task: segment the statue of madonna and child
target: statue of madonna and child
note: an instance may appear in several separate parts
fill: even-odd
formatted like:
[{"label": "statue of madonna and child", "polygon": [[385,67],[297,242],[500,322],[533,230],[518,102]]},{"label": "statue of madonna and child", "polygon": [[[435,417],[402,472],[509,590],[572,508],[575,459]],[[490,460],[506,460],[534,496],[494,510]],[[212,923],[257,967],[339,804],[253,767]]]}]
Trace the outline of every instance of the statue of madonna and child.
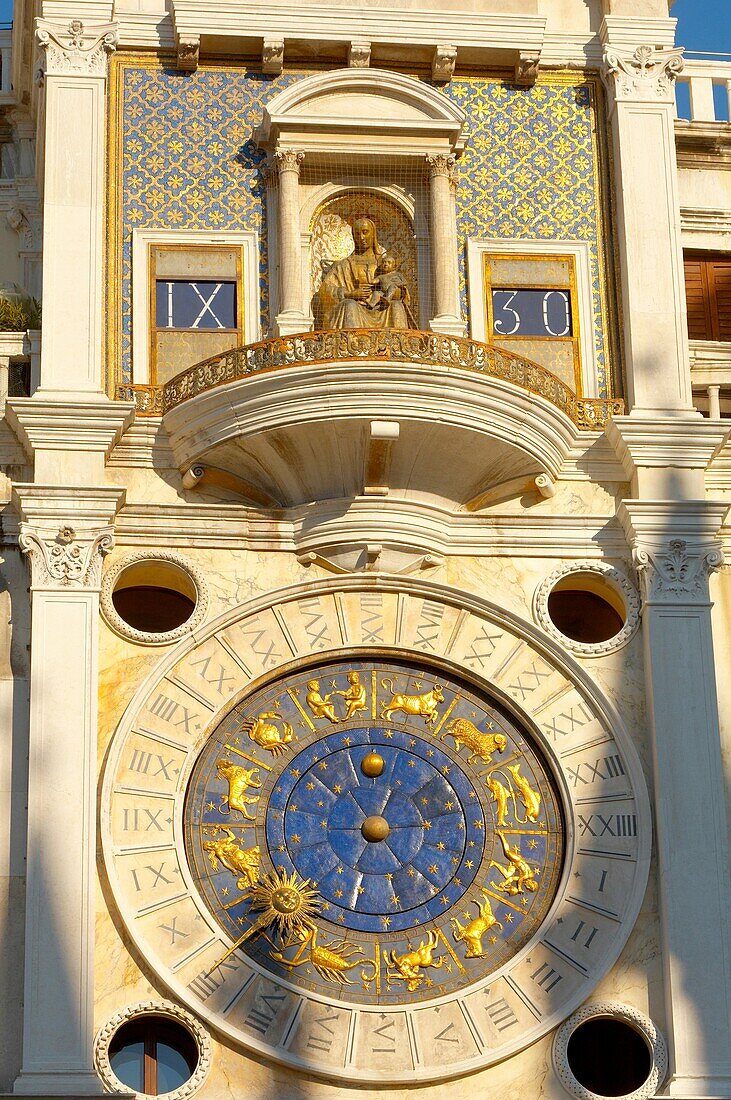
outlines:
[{"label": "statue of madonna and child", "polygon": [[398,269],[398,260],[379,245],[375,223],[369,217],[360,217],[352,223],[354,250],[350,255],[333,263],[324,276],[318,293],[323,329],[418,329],[411,307],[411,295],[404,279]]}]

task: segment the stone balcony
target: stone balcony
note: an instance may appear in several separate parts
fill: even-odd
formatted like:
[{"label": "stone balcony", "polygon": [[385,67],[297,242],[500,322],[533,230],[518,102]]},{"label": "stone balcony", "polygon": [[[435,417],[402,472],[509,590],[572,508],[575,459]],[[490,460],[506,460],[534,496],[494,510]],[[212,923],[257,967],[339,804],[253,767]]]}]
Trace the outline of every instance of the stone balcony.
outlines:
[{"label": "stone balcony", "polygon": [[[623,402],[579,398],[555,376],[534,363],[488,344],[428,332],[352,330],[308,333],[271,339],[232,350],[193,366],[162,386],[121,386],[117,397],[134,401],[141,417],[162,417],[176,462],[190,485],[202,470],[238,482],[243,496],[264,508],[286,508],[318,502],[380,497],[406,505],[473,510],[502,486],[549,495],[563,464],[583,432],[599,432],[611,416],[623,413]],[[378,511],[369,513],[378,527]]]}]

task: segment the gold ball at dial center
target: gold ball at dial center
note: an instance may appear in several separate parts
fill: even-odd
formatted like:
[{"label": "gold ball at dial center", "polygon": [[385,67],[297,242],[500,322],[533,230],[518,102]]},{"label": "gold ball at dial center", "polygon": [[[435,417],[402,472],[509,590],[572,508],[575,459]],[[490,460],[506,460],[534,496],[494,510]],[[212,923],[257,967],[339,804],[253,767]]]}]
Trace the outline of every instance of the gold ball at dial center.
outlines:
[{"label": "gold ball at dial center", "polygon": [[380,776],[384,768],[384,759],[379,753],[372,751],[365,756],[361,762],[361,769],[364,775],[373,778]]},{"label": "gold ball at dial center", "polygon": [[391,831],[388,822],[381,816],[375,815],[369,817],[364,820],[361,826],[361,832],[364,838],[369,842],[375,842],[385,840]]}]

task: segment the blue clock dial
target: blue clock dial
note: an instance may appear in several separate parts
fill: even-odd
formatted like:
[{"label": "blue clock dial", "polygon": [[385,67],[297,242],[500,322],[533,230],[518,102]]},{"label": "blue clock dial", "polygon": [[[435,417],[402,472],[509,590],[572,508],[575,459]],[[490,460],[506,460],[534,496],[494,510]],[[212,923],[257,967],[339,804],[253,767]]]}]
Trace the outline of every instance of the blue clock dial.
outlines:
[{"label": "blue clock dial", "polygon": [[335,661],[288,675],[237,703],[207,740],[191,776],[184,812],[186,849],[191,873],[213,916],[250,960],[274,977],[327,995],[346,990],[350,1000],[379,1004],[409,1003],[452,992],[496,971],[529,941],[544,920],[558,888],[564,849],[563,817],[551,769],[526,730],[499,703],[455,678],[422,665],[362,658],[355,661]]}]

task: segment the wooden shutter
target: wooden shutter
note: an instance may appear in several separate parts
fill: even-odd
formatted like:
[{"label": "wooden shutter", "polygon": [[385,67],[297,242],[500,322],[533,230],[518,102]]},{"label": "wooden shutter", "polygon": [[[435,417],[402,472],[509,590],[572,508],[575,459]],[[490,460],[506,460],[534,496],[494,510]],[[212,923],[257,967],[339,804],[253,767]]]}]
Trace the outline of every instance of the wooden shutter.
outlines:
[{"label": "wooden shutter", "polygon": [[715,256],[705,257],[689,255],[684,258],[688,327],[690,340],[710,340],[731,342],[731,256]]}]

